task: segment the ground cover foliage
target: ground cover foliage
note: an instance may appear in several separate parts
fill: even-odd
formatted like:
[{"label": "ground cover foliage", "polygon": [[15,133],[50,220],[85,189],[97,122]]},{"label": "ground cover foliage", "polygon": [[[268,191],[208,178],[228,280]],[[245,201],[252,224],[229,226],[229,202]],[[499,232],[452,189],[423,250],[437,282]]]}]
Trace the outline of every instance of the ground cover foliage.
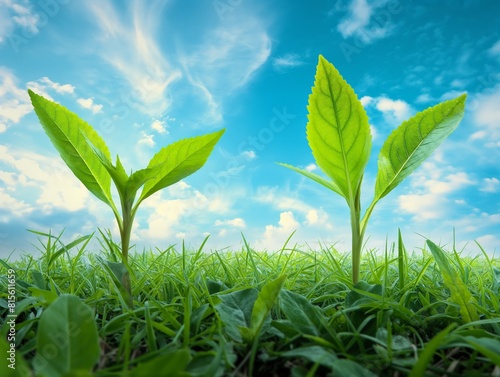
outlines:
[{"label": "ground cover foliage", "polygon": [[[479,245],[472,245],[483,253],[472,257],[450,245],[442,248],[428,240],[420,251],[406,252],[402,240],[384,250],[367,252],[361,261],[359,282],[353,286],[350,255],[339,253],[332,245],[313,250],[288,243],[279,251],[257,252],[243,239],[243,249],[232,251],[205,250],[204,244],[195,249],[177,245],[164,250],[150,250],[130,254],[133,307],[127,303],[127,294],[109,260],[119,260],[113,249],[119,250],[106,232],[100,233],[103,250],[89,250],[90,234],[64,245],[57,236],[39,233],[41,257],[26,255],[17,261],[0,260],[1,293],[0,308],[2,326],[0,372],[3,376],[318,376],[498,376],[500,372],[500,259],[489,256]],[[7,284],[12,269],[16,273],[16,370],[9,368],[4,356],[7,352]]]}]

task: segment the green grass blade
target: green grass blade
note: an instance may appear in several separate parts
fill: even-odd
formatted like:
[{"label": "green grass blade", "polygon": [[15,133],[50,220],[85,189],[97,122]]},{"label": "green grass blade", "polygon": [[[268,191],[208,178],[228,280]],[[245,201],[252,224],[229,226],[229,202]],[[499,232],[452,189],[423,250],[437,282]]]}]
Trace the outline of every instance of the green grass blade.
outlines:
[{"label": "green grass blade", "polygon": [[62,106],[46,99],[30,90],[28,90],[33,106],[43,128],[64,161],[79,180],[99,199],[111,206],[112,200],[110,187],[111,183],[111,177],[99,160],[89,142],[97,149],[110,159],[110,153],[104,141],[89,124],[82,120],[74,113]]},{"label": "green grass blade", "polygon": [[398,227],[398,269],[399,287],[402,291],[404,289],[405,285],[405,279],[406,271],[405,267],[406,263],[406,250],[403,241],[401,231]]},{"label": "green grass blade", "polygon": [[142,201],[156,192],[175,183],[199,170],[206,162],[214,147],[225,131],[224,129],[210,134],[180,140],[160,150],[151,160],[149,164],[151,178],[144,186],[140,199]]},{"label": "green grass blade", "polygon": [[375,189],[375,200],[379,200],[385,196],[397,186],[419,166],[456,128],[464,115],[466,96],[465,94],[454,99],[440,103],[417,114],[413,117],[403,122],[398,128],[393,131],[385,142],[380,152],[378,162],[378,170]]},{"label": "green grass blade", "polygon": [[440,269],[444,283],[450,291],[451,295],[450,300],[460,306],[460,312],[465,323],[480,320],[475,306],[476,301],[468,289],[466,285],[452,266],[448,260],[443,250],[428,239],[426,242]]},{"label": "green grass blade", "polygon": [[457,326],[454,322],[447,327],[435,336],[427,343],[413,367],[408,377],[422,377],[426,376],[426,372],[427,368],[433,357],[436,351],[439,347],[445,343],[445,340],[449,333]]},{"label": "green grass blade", "polygon": [[320,55],[313,88],[309,97],[308,110],[307,138],[316,162],[325,174],[331,178],[348,203],[354,203],[356,192],[361,182],[364,170],[369,158],[371,149],[371,135],[366,112],[351,86],[345,81],[335,67]]}]

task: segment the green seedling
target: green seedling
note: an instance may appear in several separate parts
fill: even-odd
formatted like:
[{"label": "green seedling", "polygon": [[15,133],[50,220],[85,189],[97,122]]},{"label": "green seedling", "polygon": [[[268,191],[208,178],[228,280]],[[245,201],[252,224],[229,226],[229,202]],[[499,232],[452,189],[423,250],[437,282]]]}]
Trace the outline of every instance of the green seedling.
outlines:
[{"label": "green seedling", "polygon": [[[115,164],[112,163],[110,153],[104,141],[91,126],[69,110],[29,90],[29,94],[33,106],[43,128],[64,161],[75,175],[91,193],[111,208],[118,224],[121,240],[121,255],[123,264],[128,271],[128,256],[131,234],[134,218],[141,203],[156,192],[171,185],[192,174],[203,166],[225,130],[178,141],[160,150],[151,160],[146,168],[127,174],[118,156]],[[113,181],[120,199],[121,214],[115,204],[111,192],[111,181]],[[121,281],[130,293],[130,279],[127,273]],[[142,192],[136,200],[137,193],[142,186]]]},{"label": "green seedling", "polygon": [[279,164],[297,172],[328,188],[345,199],[350,211],[352,239],[352,276],[354,285],[359,279],[359,269],[363,240],[368,221],[376,204],[396,187],[418,167],[456,128],[463,117],[466,98],[465,94],[422,111],[404,122],[392,132],[384,143],[379,155],[374,198],[361,218],[361,187],[364,171],[371,153],[371,135],[367,115],[351,86],[345,81],[335,67],[320,55],[313,88],[309,98],[308,111],[307,138],[316,162],[328,179],[308,171],[285,164]]}]

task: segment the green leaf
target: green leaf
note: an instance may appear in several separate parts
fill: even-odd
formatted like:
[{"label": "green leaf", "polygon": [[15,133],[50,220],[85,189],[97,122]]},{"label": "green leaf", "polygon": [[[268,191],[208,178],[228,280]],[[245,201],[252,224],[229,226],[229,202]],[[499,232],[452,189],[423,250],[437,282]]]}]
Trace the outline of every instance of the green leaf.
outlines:
[{"label": "green leaf", "polygon": [[303,335],[307,335],[320,336],[323,327],[322,322],[322,318],[323,316],[319,308],[311,304],[305,297],[291,291],[283,290],[280,295],[280,309],[297,331]]},{"label": "green leaf", "polygon": [[155,356],[154,358],[146,362],[142,363],[131,372],[130,377],[156,376],[163,376],[176,377],[187,376],[183,372],[185,371],[191,358],[188,349],[180,349],[182,350],[171,351],[164,354]]},{"label": "green leaf", "polygon": [[228,294],[223,294],[218,296],[222,301],[216,305],[216,309],[223,324],[225,332],[234,340],[238,342],[242,342],[242,338],[239,329],[250,326],[252,313],[252,309],[259,293],[256,289],[251,288],[236,291]]},{"label": "green leaf", "polygon": [[100,354],[99,339],[97,329],[92,310],[77,297],[65,294],[61,296],[44,311],[39,321],[37,337],[37,352],[33,364],[37,375],[51,376],[75,375],[90,372],[99,359]]},{"label": "green leaf", "polygon": [[455,269],[451,265],[446,256],[445,252],[431,241],[427,240],[426,242],[438,265],[445,285],[450,291],[451,295],[450,300],[458,305],[459,305],[463,321],[467,323],[480,320],[475,306],[476,300],[470,292],[467,286],[460,277]]},{"label": "green leaf", "polygon": [[292,358],[300,357],[304,358],[312,362],[325,366],[329,368],[333,368],[335,363],[338,359],[336,355],[331,351],[319,346],[314,345],[312,346],[307,346],[301,347],[288,351],[281,353],[280,356],[289,357],[294,357]]},{"label": "green leaf", "polygon": [[377,377],[371,371],[363,367],[359,364],[351,360],[345,359],[338,359],[333,363],[332,367],[333,375],[337,377],[351,377],[355,376],[370,377]]},{"label": "green leaf", "polygon": [[316,162],[325,174],[331,178],[348,203],[354,203],[356,193],[361,182],[364,170],[369,158],[371,147],[371,135],[366,112],[353,90],[342,77],[335,67],[320,55],[316,73],[314,86],[309,97],[308,111],[307,138]]},{"label": "green leaf", "polygon": [[251,339],[246,339],[250,341],[259,335],[265,321],[276,301],[286,278],[286,275],[283,275],[265,285],[259,293],[252,310],[250,332],[245,332],[241,334],[245,334],[250,335]]},{"label": "green leaf", "polygon": [[128,176],[121,163],[117,155],[117,159],[116,166],[113,165],[110,159],[101,151],[96,148],[92,148],[104,167],[108,172],[112,179],[120,195],[123,195],[125,192],[125,188],[128,178]]},{"label": "green leaf", "polygon": [[110,188],[111,178],[109,174],[100,162],[89,142],[109,159],[110,155],[106,144],[90,125],[81,119],[74,113],[62,106],[46,99],[30,90],[28,90],[33,106],[43,128],[64,161],[79,180],[99,199],[111,206],[112,201]]},{"label": "green leaf", "polygon": [[147,182],[144,187],[139,201],[142,201],[156,192],[175,183],[199,170],[206,162],[214,147],[225,131],[224,129],[210,134],[180,140],[162,149],[153,157],[148,166],[152,179]]},{"label": "green leaf", "polygon": [[343,194],[339,187],[332,181],[330,181],[316,174],[306,170],[298,168],[288,164],[282,163],[277,163],[280,165],[295,171],[320,184],[340,195],[343,196]]},{"label": "green leaf", "polygon": [[464,94],[456,98],[439,104],[423,111],[406,121],[393,131],[385,142],[379,154],[378,169],[375,190],[375,200],[379,200],[385,196],[397,186],[419,166],[456,128],[463,117],[466,98]]}]

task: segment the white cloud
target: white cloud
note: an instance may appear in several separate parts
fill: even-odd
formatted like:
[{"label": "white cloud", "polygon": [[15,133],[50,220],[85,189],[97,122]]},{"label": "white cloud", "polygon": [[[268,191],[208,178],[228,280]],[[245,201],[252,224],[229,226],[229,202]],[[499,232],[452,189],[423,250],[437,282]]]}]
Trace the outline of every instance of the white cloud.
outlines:
[{"label": "white cloud", "polygon": [[314,171],[318,169],[318,166],[314,163],[312,163],[308,165],[305,167],[305,171],[306,170],[311,172]]},{"label": "white cloud", "polygon": [[427,188],[430,193],[435,194],[444,194],[456,191],[466,186],[475,184],[475,182],[469,178],[468,174],[464,172],[459,172],[447,175],[443,180],[435,180],[433,179],[425,181],[423,185]]},{"label": "white cloud", "polygon": [[377,98],[376,108],[384,114],[384,115],[388,114],[392,117],[398,122],[401,122],[409,118],[412,112],[411,108],[408,103],[402,100],[393,100],[385,97]]},{"label": "white cloud", "polygon": [[128,9],[130,10],[123,17],[111,2],[101,3],[89,2],[85,3],[100,30],[100,35],[93,42],[95,52],[119,72],[133,90],[134,102],[142,112],[154,116],[160,116],[171,104],[171,99],[168,91],[171,84],[182,76],[180,70],[172,66],[162,53],[156,39],[158,29],[160,24],[164,2],[148,2],[146,7],[142,1],[133,1]]},{"label": "white cloud", "polygon": [[[213,214],[220,216],[228,212],[231,206],[232,198],[224,193],[220,193],[208,196],[181,181],[177,184],[159,192],[153,195],[144,202],[142,206],[143,210],[149,209],[150,213],[146,221],[147,227],[138,230],[141,239],[154,240],[167,240],[180,232],[188,234],[193,237],[196,234],[200,234],[198,226],[201,224],[206,227],[208,223],[213,223]],[[229,221],[223,225],[230,226],[234,226],[241,225],[241,221],[236,218]],[[163,196],[168,196],[170,199],[163,199]]]},{"label": "white cloud", "polygon": [[474,133],[471,137],[472,140],[484,140],[487,147],[496,147],[500,146],[500,106],[498,105],[500,102],[500,85],[499,85],[478,95],[474,102],[477,105],[473,111],[473,118],[480,130]]},{"label": "white cloud", "polygon": [[76,102],[84,108],[91,110],[93,114],[99,113],[102,111],[103,105],[94,103],[92,98],[86,98],[88,99],[80,98]]},{"label": "white cloud", "polygon": [[306,213],[313,208],[309,205],[298,199],[287,195],[283,193],[278,193],[276,188],[272,188],[263,186],[258,188],[256,197],[254,198],[259,202],[269,204],[275,208],[279,210],[292,210],[301,212]]},{"label": "white cloud", "polygon": [[166,121],[156,120],[155,119],[151,125],[151,129],[152,129],[160,134],[169,134],[167,127]]},{"label": "white cloud", "polygon": [[410,194],[399,196],[398,201],[400,209],[405,212],[414,215],[414,219],[417,221],[423,221],[431,219],[437,219],[444,215],[443,210],[444,205],[447,203],[446,199],[433,194]]},{"label": "white cloud", "polygon": [[414,220],[419,221],[423,221],[433,219],[439,219],[449,216],[454,207],[449,205],[452,199],[454,194],[459,192],[468,186],[477,184],[466,172],[456,172],[449,166],[445,168],[440,167],[443,157],[438,152],[429,160],[425,162],[411,177],[410,186],[414,192],[409,194],[400,195],[398,199],[399,210],[414,216]]},{"label": "white cloud", "polygon": [[360,101],[364,107],[365,107],[371,104],[374,99],[373,97],[369,96],[363,96],[360,100]]},{"label": "white cloud", "polygon": [[300,225],[294,217],[293,211],[287,211],[280,213],[280,218],[278,226],[271,225],[267,225],[264,232],[263,236],[262,243],[265,248],[269,250],[274,250],[282,246],[291,233],[298,229]]},{"label": "white cloud", "polygon": [[60,84],[51,80],[47,77],[43,77],[35,81],[31,81],[27,83],[27,87],[36,93],[52,101],[55,101],[50,94],[49,91],[55,92],[59,94],[70,94],[74,93],[75,87],[69,84]]},{"label": "white cloud", "polygon": [[17,79],[11,71],[4,67],[0,67],[0,133],[5,132],[10,125],[14,123],[18,123],[22,117],[29,113],[32,109],[27,92],[16,85]]},{"label": "white cloud", "polygon": [[488,52],[491,56],[496,57],[500,57],[500,40],[499,40],[495,42],[489,50],[488,48]]},{"label": "white cloud", "polygon": [[238,228],[245,228],[246,226],[245,220],[241,218],[233,218],[235,219],[221,220],[216,220],[215,222],[215,226],[228,226]]},{"label": "white cloud", "polygon": [[423,93],[418,96],[415,101],[417,103],[428,103],[434,100],[432,96],[431,95],[427,93]]},{"label": "white cloud", "polygon": [[273,68],[279,72],[282,72],[287,70],[291,68],[297,67],[302,65],[305,64],[298,54],[286,54],[286,55],[279,57],[277,57],[273,59],[272,64]]},{"label": "white cloud", "polygon": [[12,216],[17,217],[21,217],[31,213],[34,209],[32,206],[26,203],[22,200],[19,200],[13,197],[8,193],[6,193],[4,189],[0,187],[0,210],[7,210]]},{"label": "white cloud", "polygon": [[240,154],[244,157],[249,160],[252,160],[258,157],[257,156],[255,152],[256,151],[250,150],[246,151],[244,151]]},{"label": "white cloud", "polygon": [[483,185],[480,189],[480,191],[491,193],[495,193],[500,191],[500,180],[494,177],[492,178],[487,178],[483,179]]},{"label": "white cloud", "polygon": [[153,147],[155,146],[154,135],[148,134],[146,132],[142,131],[141,133],[141,137],[138,142],[139,145],[145,145],[149,147]]},{"label": "white cloud", "polygon": [[30,35],[34,35],[38,33],[38,25],[40,22],[39,14],[33,13],[29,1],[25,0],[1,0],[0,3],[2,7],[2,12],[0,12],[0,43],[4,42],[9,35],[18,27]]},{"label": "white cloud", "polygon": [[[344,39],[353,36],[360,38],[365,44],[369,44],[375,41],[375,40],[384,38],[391,34],[394,28],[390,22],[391,18],[383,19],[385,17],[375,18],[376,10],[386,5],[387,0],[381,0],[368,3],[368,0],[352,0],[349,7],[347,16],[337,25],[337,30],[340,32]],[[389,11],[387,14],[391,14]]]},{"label": "white cloud", "polygon": [[86,208],[89,195],[88,191],[77,179],[65,164],[58,158],[51,158],[28,151],[16,150],[0,145],[0,161],[10,167],[14,171],[6,172],[1,172],[0,177],[6,184],[6,189],[11,192],[17,202],[24,203],[23,201],[15,198],[15,193],[22,188],[29,188],[34,192],[40,190],[35,202],[36,206],[32,204],[30,208],[41,210],[46,213],[50,213],[56,210],[77,211]]}]

